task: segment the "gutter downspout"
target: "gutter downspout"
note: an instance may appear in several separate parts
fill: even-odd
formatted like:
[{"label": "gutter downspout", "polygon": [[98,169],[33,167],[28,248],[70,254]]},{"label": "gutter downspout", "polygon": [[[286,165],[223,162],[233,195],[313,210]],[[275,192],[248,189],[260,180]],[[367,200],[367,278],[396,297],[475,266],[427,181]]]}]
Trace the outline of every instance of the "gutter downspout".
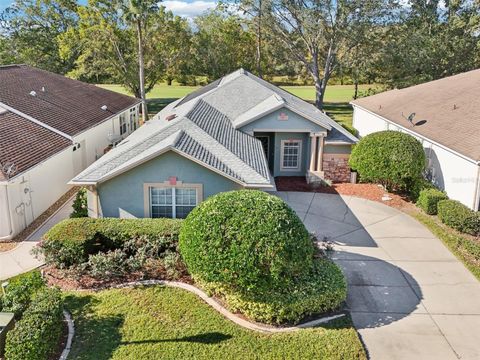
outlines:
[{"label": "gutter downspout", "polygon": [[13,228],[12,219],[10,211],[10,206],[8,194],[8,184],[3,185],[3,186],[5,193],[6,204],[7,206],[8,221],[10,232],[9,230],[9,235],[8,235],[1,237],[0,236],[0,241],[10,240],[12,237],[13,232]]},{"label": "gutter downspout", "polygon": [[477,176],[476,180],[474,196],[473,203],[473,209],[477,211],[480,211],[480,161],[478,161],[477,164],[478,169],[477,170]]}]

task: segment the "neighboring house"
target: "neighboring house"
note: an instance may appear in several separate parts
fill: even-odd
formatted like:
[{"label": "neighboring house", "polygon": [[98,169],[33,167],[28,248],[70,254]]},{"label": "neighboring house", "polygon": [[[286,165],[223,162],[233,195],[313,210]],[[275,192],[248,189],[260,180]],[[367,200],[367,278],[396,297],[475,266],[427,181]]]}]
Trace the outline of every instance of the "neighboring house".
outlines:
[{"label": "neighboring house", "polygon": [[325,179],[333,181],[350,181],[348,158],[352,144],[356,143],[356,138],[312,105],[269,83],[241,69],[214,82],[169,105],[137,131],[126,139],[110,152],[73,179],[71,184],[88,185],[89,213],[91,217],[185,217],[191,209],[204,199],[219,192],[243,188],[275,190],[274,176],[307,176],[311,182]]},{"label": "neighboring house", "polygon": [[358,131],[360,136],[383,130],[396,130],[408,133],[416,137],[424,146],[427,159],[427,177],[441,189],[445,190],[450,198],[458,200],[472,209],[479,210],[480,204],[480,69],[399,90],[394,90],[359,99],[352,102],[354,108],[353,125]]},{"label": "neighboring house", "polygon": [[100,157],[108,146],[120,141],[138,127],[138,100],[58,75],[24,65],[0,66],[0,240],[11,239],[26,227],[69,189],[68,181]]}]

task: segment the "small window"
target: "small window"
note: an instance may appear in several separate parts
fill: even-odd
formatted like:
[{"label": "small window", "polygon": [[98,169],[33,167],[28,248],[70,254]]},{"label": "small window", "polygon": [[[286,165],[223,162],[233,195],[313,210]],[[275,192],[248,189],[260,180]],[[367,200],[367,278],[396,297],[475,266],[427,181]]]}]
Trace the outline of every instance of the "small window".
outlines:
[{"label": "small window", "polygon": [[197,204],[197,188],[182,188],[168,187],[164,188],[150,187],[151,218],[157,218],[165,217],[168,218],[185,218]]},{"label": "small window", "polygon": [[120,135],[124,135],[127,131],[127,126],[126,113],[122,113],[121,115],[120,113]]},{"label": "small window", "polygon": [[281,169],[286,170],[300,170],[301,154],[301,148],[302,140],[282,140],[282,146]]},{"label": "small window", "polygon": [[132,131],[136,130],[138,125],[137,116],[137,107],[133,107],[135,108],[131,108],[129,112],[130,122],[130,127],[131,131]]}]

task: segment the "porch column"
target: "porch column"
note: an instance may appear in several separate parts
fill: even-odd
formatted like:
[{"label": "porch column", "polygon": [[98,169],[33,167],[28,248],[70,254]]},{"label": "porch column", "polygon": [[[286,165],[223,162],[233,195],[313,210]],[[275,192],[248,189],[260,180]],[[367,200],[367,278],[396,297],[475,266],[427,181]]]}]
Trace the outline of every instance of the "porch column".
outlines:
[{"label": "porch column", "polygon": [[317,171],[322,171],[323,169],[323,157],[324,139],[324,135],[320,135],[319,138],[318,152],[317,165]]},{"label": "porch column", "polygon": [[311,142],[311,146],[310,163],[309,169],[311,172],[315,171],[315,157],[317,150],[317,136],[316,136],[313,134],[310,135]]}]

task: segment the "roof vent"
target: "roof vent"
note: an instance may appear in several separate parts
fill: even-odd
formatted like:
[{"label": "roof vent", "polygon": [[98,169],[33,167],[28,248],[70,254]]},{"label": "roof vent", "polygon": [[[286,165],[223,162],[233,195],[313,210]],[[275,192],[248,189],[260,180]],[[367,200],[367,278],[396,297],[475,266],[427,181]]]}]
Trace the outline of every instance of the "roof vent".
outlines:
[{"label": "roof vent", "polygon": [[0,106],[0,115],[8,112],[8,110]]},{"label": "roof vent", "polygon": [[35,97],[37,94],[36,92],[32,90],[29,94],[30,94],[30,95]]},{"label": "roof vent", "polygon": [[176,114],[172,114],[165,117],[167,118],[164,118],[168,121],[170,121],[176,118],[177,116]]},{"label": "roof vent", "polygon": [[41,90],[43,92],[45,92],[45,87],[42,87]]},{"label": "roof vent", "polygon": [[107,105],[103,105],[102,107],[101,105],[101,109],[104,111],[106,111],[108,109]]}]

